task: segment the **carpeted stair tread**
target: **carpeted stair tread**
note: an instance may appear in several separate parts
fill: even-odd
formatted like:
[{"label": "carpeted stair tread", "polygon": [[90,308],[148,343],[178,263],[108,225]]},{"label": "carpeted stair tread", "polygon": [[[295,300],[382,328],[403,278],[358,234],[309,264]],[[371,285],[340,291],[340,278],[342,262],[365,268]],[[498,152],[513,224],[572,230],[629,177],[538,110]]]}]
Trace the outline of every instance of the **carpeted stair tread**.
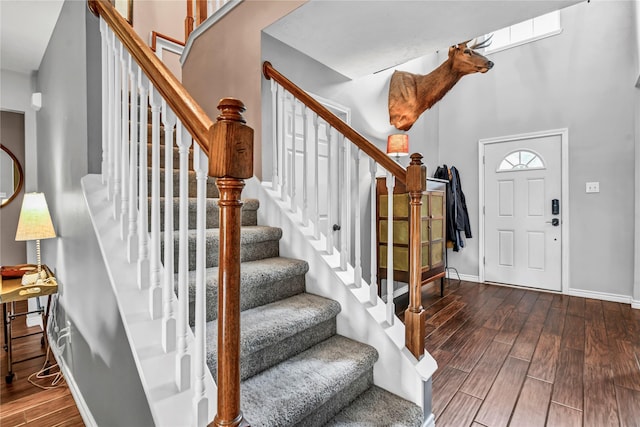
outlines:
[{"label": "carpeted stair tread", "polygon": [[422,424],[422,409],[413,403],[401,398],[398,396],[376,386],[371,386],[368,390],[359,396],[358,398],[326,424],[326,427],[366,427],[377,426],[400,427],[420,427]]},{"label": "carpeted stair tread", "polygon": [[[240,238],[240,258],[241,262],[252,261],[267,258],[277,257],[279,254],[279,241],[282,235],[282,231],[280,228],[264,226],[247,226],[241,227]],[[218,266],[218,258],[220,239],[220,228],[209,228],[205,230],[206,254],[205,264],[206,268]],[[195,254],[197,233],[195,229],[190,229],[187,233],[188,247],[189,253]],[[179,232],[174,230],[174,272],[177,272],[177,263],[179,252]],[[196,261],[194,256],[189,256],[189,270],[195,270]],[[164,231],[161,234],[161,251],[163,254],[164,248]]]},{"label": "carpeted stair tread", "polygon": [[[340,311],[340,305],[335,301],[307,293],[302,293],[285,299],[241,312],[241,378],[245,379],[305,350],[335,334],[336,328],[335,318]],[[218,321],[207,322],[207,363],[214,376],[217,368],[217,333]]]},{"label": "carpeted stair tread", "polygon": [[337,393],[347,393],[350,386],[364,376],[370,378],[369,373],[378,357],[377,351],[370,346],[336,335],[297,355],[244,381],[241,386],[241,405],[246,419],[254,426],[286,426],[301,425],[310,426],[314,424],[306,421],[314,418],[314,413],[333,399]]},{"label": "carpeted stair tread", "polygon": [[[240,300],[241,310],[246,310],[292,296],[303,293],[305,289],[305,276],[309,267],[307,261],[278,257],[245,262],[241,263],[241,296]],[[206,305],[207,321],[211,321],[217,318],[218,272],[218,267],[206,269]],[[195,272],[191,271],[189,277],[190,320],[193,324],[193,301],[195,301]]]},{"label": "carpeted stair tread", "polygon": [[[257,210],[259,207],[259,201],[256,199],[243,199],[243,204],[241,210],[241,226],[257,226]],[[206,206],[206,228],[219,228],[219,215],[218,198],[209,198],[205,200]],[[197,198],[189,198],[188,203],[188,229],[196,229],[197,205]],[[179,214],[180,208],[179,204],[180,198],[174,197],[173,209],[174,215],[174,230],[178,230],[179,222]],[[165,197],[160,197],[160,214],[161,230],[164,230],[164,207]],[[149,209],[148,219],[150,224],[151,213]]]}]

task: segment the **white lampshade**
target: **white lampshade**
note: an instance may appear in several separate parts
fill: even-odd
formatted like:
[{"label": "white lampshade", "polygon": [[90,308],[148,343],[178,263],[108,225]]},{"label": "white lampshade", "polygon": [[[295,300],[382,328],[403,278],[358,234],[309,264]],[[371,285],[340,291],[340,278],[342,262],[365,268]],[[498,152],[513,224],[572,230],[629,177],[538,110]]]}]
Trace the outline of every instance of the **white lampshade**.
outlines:
[{"label": "white lampshade", "polygon": [[15,240],[20,241],[54,238],[56,235],[49,212],[45,197],[43,193],[25,193],[19,219]]}]

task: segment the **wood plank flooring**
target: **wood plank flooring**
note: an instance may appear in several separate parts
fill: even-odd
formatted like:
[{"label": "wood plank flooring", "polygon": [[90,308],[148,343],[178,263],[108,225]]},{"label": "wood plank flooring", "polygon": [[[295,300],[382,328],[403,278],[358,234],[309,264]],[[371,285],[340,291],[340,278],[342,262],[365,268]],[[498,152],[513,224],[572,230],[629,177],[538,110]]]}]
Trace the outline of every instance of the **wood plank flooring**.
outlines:
[{"label": "wood plank flooring", "polygon": [[[598,426],[640,427],[640,310],[634,310],[628,305],[476,283],[451,281],[446,284],[444,298],[439,297],[439,286],[423,286],[423,304],[428,314],[426,347],[440,365],[433,378],[433,408],[437,426],[474,427],[515,426]],[[83,426],[82,420],[67,386],[45,391],[31,385],[25,378],[42,367],[42,358],[15,365],[16,377],[12,384],[6,384],[6,353],[1,351],[0,423],[1,427],[24,426]],[[40,351],[39,336],[33,336],[14,346],[17,359]],[[26,329],[25,323],[15,322],[16,332],[22,334]]]},{"label": "wood plank flooring", "polygon": [[[1,377],[0,394],[0,426],[5,427],[23,426],[28,427],[74,427],[85,426],[67,385],[48,390],[44,390],[33,385],[27,379],[31,374],[40,370],[43,366],[44,361],[42,357],[12,365],[15,376],[11,384],[6,384],[7,367],[7,355],[4,350],[0,350]],[[14,340],[13,350],[14,360],[23,359],[43,352],[40,342],[41,334]],[[20,317],[13,323],[13,335],[19,335],[40,331],[39,327],[26,328],[25,317]],[[17,311],[22,312],[26,311],[26,303],[19,303]],[[0,326],[0,340],[4,346],[4,330]],[[47,380],[34,380],[39,384],[45,385],[50,384]],[[52,355],[50,359],[55,363]]]},{"label": "wood plank flooring", "polygon": [[[452,280],[445,282],[445,297],[439,298],[439,283],[423,286],[423,305],[427,313],[426,348],[440,365],[433,378],[433,409],[437,426],[473,426],[477,427],[516,426],[575,426],[594,427],[611,426],[640,427],[640,310],[633,310],[629,305],[514,288]],[[399,300],[397,306],[401,312],[403,302]]]}]

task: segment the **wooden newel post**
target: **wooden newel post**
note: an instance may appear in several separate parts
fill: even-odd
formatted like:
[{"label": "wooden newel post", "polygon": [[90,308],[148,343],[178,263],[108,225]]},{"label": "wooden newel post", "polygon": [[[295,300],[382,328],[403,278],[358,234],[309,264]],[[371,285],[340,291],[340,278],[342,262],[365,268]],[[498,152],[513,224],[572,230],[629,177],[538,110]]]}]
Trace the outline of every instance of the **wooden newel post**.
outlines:
[{"label": "wooden newel post", "polygon": [[414,152],[411,156],[411,162],[407,169],[407,179],[406,183],[410,198],[410,251],[409,286],[409,305],[405,313],[405,339],[407,347],[418,360],[424,355],[425,348],[425,327],[426,313],[423,308],[421,302],[422,239],[421,232],[421,219],[422,196],[426,188],[426,168],[422,163],[422,155]]},{"label": "wooden newel post", "polygon": [[245,109],[243,103],[237,99],[225,98],[219,102],[218,108],[221,112],[212,128],[211,143],[209,153],[209,175],[217,178],[217,186],[219,190],[220,230],[218,293],[218,335],[217,350],[218,354],[217,381],[218,388],[217,413],[213,422],[213,426],[240,426],[249,425],[244,421],[240,406],[240,257],[241,193],[244,186],[244,179],[253,177],[253,129],[247,126],[241,114]]}]

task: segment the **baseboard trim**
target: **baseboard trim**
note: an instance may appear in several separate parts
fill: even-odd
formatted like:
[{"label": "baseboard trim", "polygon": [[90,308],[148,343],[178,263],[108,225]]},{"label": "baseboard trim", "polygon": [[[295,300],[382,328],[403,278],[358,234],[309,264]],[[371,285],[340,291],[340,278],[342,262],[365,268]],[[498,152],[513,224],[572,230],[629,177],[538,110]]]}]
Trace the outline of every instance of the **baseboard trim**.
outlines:
[{"label": "baseboard trim", "polygon": [[446,278],[453,280],[457,280],[459,278],[458,277],[463,281],[477,282],[478,284],[480,281],[479,276],[475,275],[461,274],[463,273],[457,274],[449,270],[448,272],[447,270]]},{"label": "baseboard trim", "polygon": [[631,307],[634,309],[640,309],[640,300],[633,300],[632,298],[631,303]]},{"label": "baseboard trim", "polygon": [[98,427],[98,425],[81,393],[70,368],[67,364],[66,361],[60,352],[56,344],[58,338],[54,338],[52,334],[47,333],[51,351],[57,363],[58,364],[68,386],[80,414],[85,425],[89,427]]},{"label": "baseboard trim", "polygon": [[435,427],[435,418],[433,413],[431,413],[429,417],[423,422],[422,427]]},{"label": "baseboard trim", "polygon": [[[594,291],[584,290],[572,288],[569,288],[567,294],[573,296],[603,300],[608,301],[628,304],[632,304],[634,302],[630,296]],[[636,303],[640,304],[640,300]]]}]

